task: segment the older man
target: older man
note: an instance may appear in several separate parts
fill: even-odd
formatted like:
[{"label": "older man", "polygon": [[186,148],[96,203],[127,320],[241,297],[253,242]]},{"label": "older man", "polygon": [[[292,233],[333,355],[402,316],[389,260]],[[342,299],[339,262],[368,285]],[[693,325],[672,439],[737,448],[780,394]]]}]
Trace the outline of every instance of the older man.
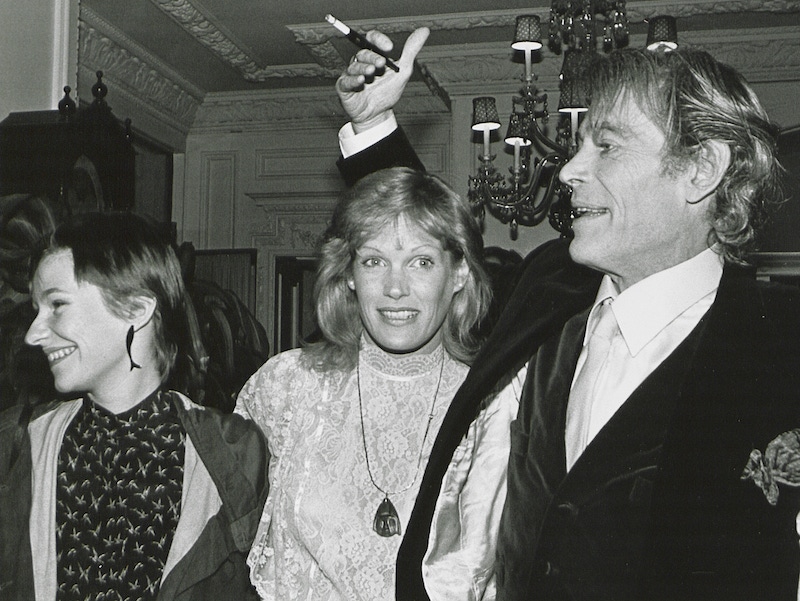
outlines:
[{"label": "older man", "polygon": [[[525,374],[518,415],[510,425],[506,500],[496,535],[496,556],[492,559],[498,599],[577,600],[796,599],[800,558],[797,525],[800,498],[789,481],[796,438],[790,431],[800,427],[800,291],[757,282],[743,260],[769,202],[778,199],[780,166],[775,156],[775,129],[749,85],[736,71],[698,50],[682,49],[668,53],[631,50],[613,51],[592,70],[593,103],[581,126],[579,150],[559,174],[572,189],[574,240],[549,242],[524,260],[517,286],[442,425],[398,559],[397,599],[439,598],[439,591],[423,577],[423,554],[437,542],[428,532],[453,453],[482,407],[482,399],[514,374]],[[339,79],[336,89],[353,121],[342,133],[344,154],[355,142],[357,151],[339,162],[347,179],[398,161],[413,165],[416,157],[390,115],[428,33],[419,30],[406,42],[398,73],[381,74],[383,58],[363,49]],[[372,31],[371,40],[388,50],[388,38]]]}]

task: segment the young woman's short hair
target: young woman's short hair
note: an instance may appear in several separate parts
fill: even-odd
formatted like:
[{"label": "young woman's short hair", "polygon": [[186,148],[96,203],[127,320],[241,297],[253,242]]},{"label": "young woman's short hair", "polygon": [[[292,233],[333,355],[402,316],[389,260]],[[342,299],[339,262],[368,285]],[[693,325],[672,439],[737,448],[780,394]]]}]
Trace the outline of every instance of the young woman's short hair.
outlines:
[{"label": "young woman's short hair", "polygon": [[182,370],[203,370],[204,353],[194,310],[185,287],[179,263],[173,249],[155,223],[141,216],[130,213],[84,213],[75,216],[56,228],[44,255],[67,249],[72,253],[76,281],[89,283],[99,288],[110,311],[121,318],[125,318],[133,307],[136,297],[145,296],[155,299],[156,307],[152,318],[157,366],[164,382],[171,378],[184,384],[175,388],[184,388],[199,375],[175,374],[176,360],[180,360]]}]

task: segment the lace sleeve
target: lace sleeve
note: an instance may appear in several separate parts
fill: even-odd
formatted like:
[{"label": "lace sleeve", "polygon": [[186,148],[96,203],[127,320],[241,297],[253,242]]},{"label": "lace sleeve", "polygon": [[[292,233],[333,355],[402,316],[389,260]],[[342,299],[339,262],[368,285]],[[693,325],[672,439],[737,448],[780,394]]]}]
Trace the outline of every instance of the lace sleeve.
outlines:
[{"label": "lace sleeve", "polygon": [[270,452],[273,457],[279,457],[285,443],[294,408],[293,400],[298,383],[308,377],[299,365],[300,349],[295,349],[277,355],[269,360],[246,382],[238,396],[234,412],[253,420],[259,427],[267,439]]}]

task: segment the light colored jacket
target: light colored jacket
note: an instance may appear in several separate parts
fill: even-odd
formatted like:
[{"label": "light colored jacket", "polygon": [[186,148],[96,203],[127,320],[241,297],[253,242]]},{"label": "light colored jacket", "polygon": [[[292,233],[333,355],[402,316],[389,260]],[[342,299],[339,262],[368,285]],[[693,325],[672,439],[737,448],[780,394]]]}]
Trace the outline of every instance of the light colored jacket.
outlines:
[{"label": "light colored jacket", "polygon": [[[158,601],[233,598],[240,599],[255,598],[244,561],[255,534],[268,489],[267,469],[269,456],[264,438],[254,424],[240,416],[223,414],[197,405],[179,393],[172,392],[179,417],[187,433],[181,513],[162,577]],[[64,432],[83,402],[79,399],[36,408],[28,421],[23,415],[24,409],[13,408],[0,415],[0,599],[52,601],[56,595],[55,520],[55,496],[57,461]]]}]

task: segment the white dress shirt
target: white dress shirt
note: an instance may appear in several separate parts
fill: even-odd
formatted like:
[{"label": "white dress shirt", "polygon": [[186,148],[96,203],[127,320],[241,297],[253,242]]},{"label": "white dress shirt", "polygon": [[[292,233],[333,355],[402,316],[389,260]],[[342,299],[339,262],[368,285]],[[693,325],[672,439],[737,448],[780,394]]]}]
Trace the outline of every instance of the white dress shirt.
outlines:
[{"label": "white dress shirt", "polygon": [[[614,298],[611,307],[619,327],[618,335],[612,340],[609,360],[600,380],[589,418],[588,435],[584,445],[567,438],[567,447],[578,443],[581,453],[633,392],[688,336],[708,310],[715,298],[723,270],[723,259],[713,249],[707,249],[691,259],[650,276],[620,293],[608,275],[603,278],[585,331],[590,332],[594,330],[595,307],[609,297]],[[579,374],[586,359],[586,335],[583,348],[574,373]]]},{"label": "white dress shirt", "polygon": [[363,132],[356,134],[350,122],[346,123],[339,131],[338,135],[340,150],[343,157],[347,158],[369,147],[383,139],[392,133],[398,126],[394,113],[390,112],[388,119],[378,124]]}]

